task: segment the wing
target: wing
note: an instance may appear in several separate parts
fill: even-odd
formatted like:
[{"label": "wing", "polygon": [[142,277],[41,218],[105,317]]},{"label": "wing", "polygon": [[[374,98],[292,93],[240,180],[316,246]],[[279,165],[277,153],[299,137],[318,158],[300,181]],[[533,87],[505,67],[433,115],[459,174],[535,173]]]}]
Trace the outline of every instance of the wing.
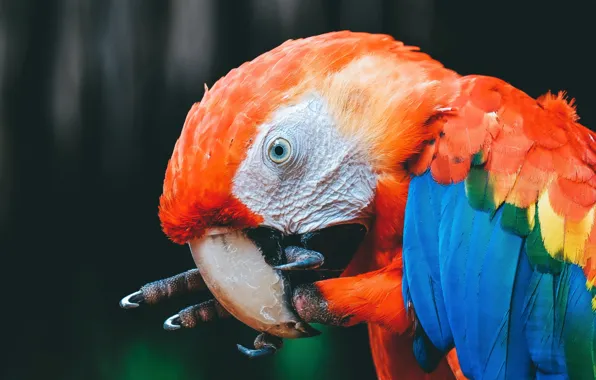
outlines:
[{"label": "wing", "polygon": [[408,165],[412,174],[405,217],[404,242],[405,299],[412,299],[417,317],[434,346],[445,352],[455,344],[463,372],[470,377],[481,377],[486,374],[500,378],[596,378],[594,291],[593,285],[596,277],[596,231],[594,209],[596,202],[596,135],[578,123],[574,108],[563,99],[563,94],[545,96],[536,100],[499,79],[477,76],[462,77],[461,94],[452,105],[452,112],[439,122],[437,134]]},{"label": "wing", "polygon": [[596,198],[596,134],[579,124],[573,106],[565,101],[561,92],[557,97],[549,94],[535,100],[519,90],[496,78],[473,76],[463,78],[462,92],[453,105],[454,115],[446,120],[435,140],[431,140],[418,158],[412,162],[411,171],[418,176],[428,169],[437,183],[446,184],[464,181],[469,202],[476,209],[494,213],[498,208],[503,207],[502,227],[527,239],[527,246],[531,261],[547,272],[560,270],[562,262],[575,263],[583,269],[591,289],[596,278],[596,226],[594,222]]}]

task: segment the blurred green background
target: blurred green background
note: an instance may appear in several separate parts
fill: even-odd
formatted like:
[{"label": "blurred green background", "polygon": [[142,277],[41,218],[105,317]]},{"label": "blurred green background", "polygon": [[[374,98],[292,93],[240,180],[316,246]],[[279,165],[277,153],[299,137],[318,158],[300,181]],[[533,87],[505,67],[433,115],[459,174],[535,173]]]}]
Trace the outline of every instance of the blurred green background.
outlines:
[{"label": "blurred green background", "polygon": [[187,248],[171,244],[161,232],[156,210],[165,168],[190,106],[202,98],[204,82],[210,86],[229,70],[287,40],[341,29],[388,33],[427,52],[462,74],[475,73],[499,76],[534,96],[562,88],[578,99],[578,109],[584,124],[593,127],[596,121],[592,51],[595,33],[594,1],[527,1],[349,0],[0,0],[0,252],[2,256],[2,354],[0,378],[8,380],[38,379],[175,380],[228,379],[371,379],[375,377],[368,346],[366,326],[343,329],[321,327],[323,335],[311,339],[287,342],[275,357],[250,361],[236,351],[235,343],[250,346],[257,333],[231,319],[191,330],[167,332],[161,328],[164,319],[200,299],[189,297],[151,308],[124,311],[117,306],[120,298],[147,282],[175,274],[194,266]]}]

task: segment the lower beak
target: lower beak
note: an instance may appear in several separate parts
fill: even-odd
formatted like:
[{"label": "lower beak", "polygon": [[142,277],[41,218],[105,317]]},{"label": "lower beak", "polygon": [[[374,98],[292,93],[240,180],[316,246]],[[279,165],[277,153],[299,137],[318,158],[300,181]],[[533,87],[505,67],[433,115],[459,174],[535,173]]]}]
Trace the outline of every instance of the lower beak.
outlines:
[{"label": "lower beak", "polygon": [[[283,338],[299,338],[317,336],[320,332],[301,319],[293,308],[291,300],[292,294],[292,281],[318,279],[312,273],[339,275],[351,259],[365,233],[364,227],[358,225],[334,226],[311,234],[288,236],[284,236],[278,231],[263,227],[249,230],[223,231],[189,242],[193,258],[208,288],[221,305],[238,320],[259,331]],[[333,237],[346,230],[350,230],[341,241],[333,241]],[[314,246],[328,252],[327,256],[310,248]],[[347,245],[351,246],[348,252],[336,252]],[[311,275],[305,275],[307,271],[311,271]],[[358,239],[355,245],[351,242]]]},{"label": "lower beak", "polygon": [[206,284],[213,295],[225,309],[236,318],[254,329],[284,338],[296,338],[307,337],[317,334],[316,330],[303,322],[289,306],[288,297],[289,283],[280,270],[276,270],[267,264],[260,248],[242,231],[234,231],[219,235],[211,235],[190,243],[193,258]]}]

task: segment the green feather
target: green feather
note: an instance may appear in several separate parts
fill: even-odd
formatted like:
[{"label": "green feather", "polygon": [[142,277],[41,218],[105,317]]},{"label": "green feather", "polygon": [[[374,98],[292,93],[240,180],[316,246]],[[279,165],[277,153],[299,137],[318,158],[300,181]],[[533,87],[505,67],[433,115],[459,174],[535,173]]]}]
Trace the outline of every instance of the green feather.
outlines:
[{"label": "green feather", "polygon": [[480,150],[480,151],[473,155],[472,158],[472,165],[477,165],[475,166],[482,165],[487,161],[488,156],[484,150]]},{"label": "green feather", "polygon": [[503,207],[502,220],[501,224],[504,229],[523,237],[527,236],[532,231],[529,218],[528,217],[528,208],[520,208],[514,205],[507,203],[505,203]]},{"label": "green feather", "polygon": [[549,254],[544,245],[544,240],[541,233],[540,221],[538,215],[538,209],[536,206],[535,217],[535,225],[533,229],[526,238],[526,251],[530,262],[540,273],[546,273],[557,274],[561,272],[563,263],[559,260],[555,259]]},{"label": "green feather", "polygon": [[470,171],[465,181],[465,189],[471,207],[477,210],[490,212],[493,213],[496,207],[494,200],[494,190],[492,186],[489,182],[489,175],[482,167],[471,167]]}]

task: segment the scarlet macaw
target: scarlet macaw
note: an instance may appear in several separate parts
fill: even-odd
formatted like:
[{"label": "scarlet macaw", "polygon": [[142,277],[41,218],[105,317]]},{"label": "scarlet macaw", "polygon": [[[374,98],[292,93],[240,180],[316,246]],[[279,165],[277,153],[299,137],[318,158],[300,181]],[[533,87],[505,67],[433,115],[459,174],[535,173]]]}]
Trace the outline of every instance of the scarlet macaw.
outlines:
[{"label": "scarlet macaw", "polygon": [[184,292],[209,288],[215,299],[183,310],[166,321],[165,328],[194,327],[197,323],[231,315],[263,333],[255,340],[255,350],[239,347],[247,356],[270,354],[281,346],[281,338],[311,337],[318,333],[309,323],[345,326],[368,322],[374,361],[380,379],[404,378],[595,379],[594,280],[596,276],[596,227],[594,223],[596,145],[593,132],[580,125],[572,103],[550,93],[536,100],[499,79],[479,75],[460,76],[427,55],[388,36],[344,31],[289,41],[226,74],[190,110],[166,172],[159,213],[164,232],[174,243],[189,244],[198,269],[146,285],[120,302],[126,308],[159,301]]}]

